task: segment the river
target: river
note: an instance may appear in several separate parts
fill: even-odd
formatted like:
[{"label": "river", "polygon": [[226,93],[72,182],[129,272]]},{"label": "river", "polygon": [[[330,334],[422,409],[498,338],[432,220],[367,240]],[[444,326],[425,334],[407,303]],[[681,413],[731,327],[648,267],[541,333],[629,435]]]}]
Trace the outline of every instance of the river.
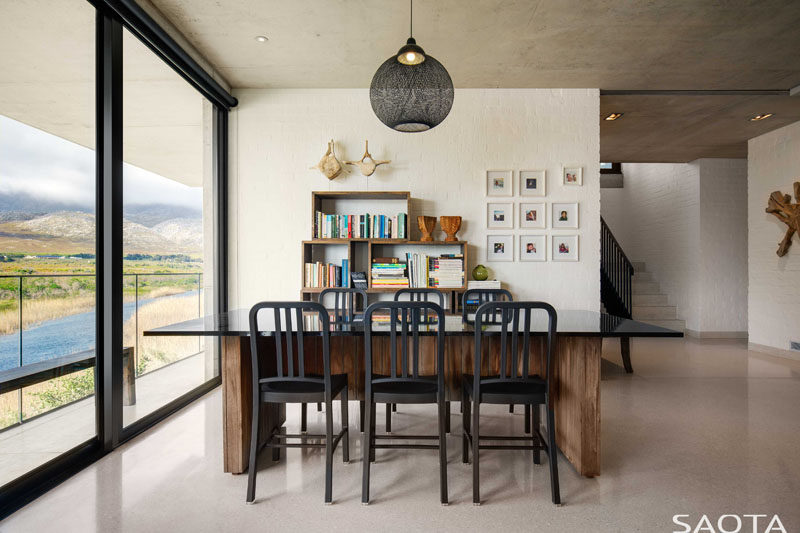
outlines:
[{"label": "river", "polygon": [[[55,357],[67,355],[95,348],[95,310],[87,312],[75,314],[43,322],[22,332],[22,343],[23,365],[44,361]],[[19,332],[0,336],[0,371],[19,367]],[[158,300],[184,297],[198,294],[197,289],[169,296],[139,300],[139,306]],[[135,302],[128,302],[123,304],[123,321],[127,321],[135,313]]]}]

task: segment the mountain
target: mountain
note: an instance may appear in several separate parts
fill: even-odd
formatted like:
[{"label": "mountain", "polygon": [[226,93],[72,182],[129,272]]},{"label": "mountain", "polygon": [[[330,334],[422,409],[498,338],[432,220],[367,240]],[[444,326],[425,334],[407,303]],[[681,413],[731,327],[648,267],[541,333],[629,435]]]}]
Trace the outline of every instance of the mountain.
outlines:
[{"label": "mountain", "polygon": [[63,202],[46,200],[23,193],[16,192],[14,193],[0,193],[0,214],[4,215],[8,213],[37,214],[44,214],[62,211],[73,211],[89,213],[94,213],[94,206],[86,206],[69,202]]},{"label": "mountain", "polygon": [[182,206],[163,204],[128,204],[123,207],[123,217],[128,220],[135,222],[147,227],[152,228],[160,223],[176,219],[197,219],[198,223],[202,218],[202,210]]},{"label": "mountain", "polygon": [[151,228],[163,237],[172,242],[182,245],[199,249],[202,249],[203,243],[203,236],[202,219],[196,218],[176,218],[159,223]]},{"label": "mountain", "polygon": [[[28,220],[0,223],[0,252],[57,253],[73,253],[93,250],[95,237],[95,218],[93,214],[71,211],[63,211],[45,215]],[[130,220],[123,220],[124,253],[163,254],[188,253],[201,253],[203,237],[201,220],[192,218],[180,218],[161,222],[152,228]]]}]

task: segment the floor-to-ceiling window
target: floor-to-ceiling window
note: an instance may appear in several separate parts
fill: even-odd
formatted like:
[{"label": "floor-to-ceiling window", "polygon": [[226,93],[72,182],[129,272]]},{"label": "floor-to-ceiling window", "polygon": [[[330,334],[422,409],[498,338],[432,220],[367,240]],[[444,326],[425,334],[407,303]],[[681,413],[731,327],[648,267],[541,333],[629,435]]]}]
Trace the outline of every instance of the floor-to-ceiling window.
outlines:
[{"label": "floor-to-ceiling window", "polygon": [[0,220],[0,486],[14,480],[96,435],[95,420],[95,254],[96,250],[95,189],[95,9],[84,0],[53,0],[47,3],[46,17],[36,1],[3,2],[0,18]]},{"label": "floor-to-ceiling window", "polygon": [[227,109],[237,103],[133,1],[52,0],[45,6],[32,0],[0,2],[0,364],[0,518],[219,383],[219,342],[197,338],[172,339],[143,336],[145,330],[221,310],[225,300],[224,264]]},{"label": "floor-to-ceiling window", "polygon": [[213,225],[214,221],[212,147],[212,106],[205,98],[128,31],[123,30],[123,240],[124,256],[123,300],[123,422],[126,426],[219,374],[215,359],[215,343],[199,337],[155,337],[142,335],[145,330],[202,316],[209,306],[214,284]]}]

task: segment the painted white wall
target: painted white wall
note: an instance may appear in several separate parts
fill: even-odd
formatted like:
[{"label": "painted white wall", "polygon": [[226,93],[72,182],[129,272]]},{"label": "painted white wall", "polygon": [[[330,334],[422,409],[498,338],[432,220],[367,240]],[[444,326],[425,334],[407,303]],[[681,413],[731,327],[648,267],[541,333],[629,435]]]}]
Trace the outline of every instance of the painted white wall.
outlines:
[{"label": "painted white wall", "polygon": [[793,245],[784,257],[778,257],[776,253],[779,243],[785,234],[786,226],[765,211],[769,195],[776,190],[786,193],[792,193],[792,184],[800,178],[800,121],[750,140],[748,146],[748,221],[749,237],[748,241],[749,285],[748,297],[749,307],[749,339],[754,349],[769,347],[783,351],[780,355],[788,355],[800,359],[800,351],[789,352],[791,341],[800,341],[800,241],[795,236]]},{"label": "painted white wall", "polygon": [[602,189],[602,215],[629,257],[633,260],[645,262],[671,303],[677,307],[678,317],[686,321],[687,330],[704,334],[741,334],[747,330],[747,300],[746,295],[747,273],[746,161],[739,159],[702,159],[684,164],[623,164],[624,188]]},{"label": "painted white wall", "polygon": [[[595,89],[456,89],[454,108],[445,122],[429,132],[410,134],[397,133],[380,123],[372,112],[367,89],[279,90],[245,89],[234,91],[240,103],[232,117],[230,205],[231,305],[242,308],[262,299],[298,299],[302,283],[300,241],[311,237],[310,192],[316,190],[407,190],[412,193],[411,220],[412,238],[418,238],[416,215],[462,215],[463,222],[459,237],[470,242],[468,269],[483,262],[519,298],[544,299],[562,308],[599,310],[599,298],[599,92]],[[580,203],[580,245],[580,262],[518,262],[518,236],[515,242],[515,263],[486,262],[486,198],[485,171],[491,169],[547,169],[547,202],[576,201]],[[374,158],[393,160],[390,165],[380,167],[370,179],[355,170],[331,182],[311,167],[318,162],[329,139],[334,138],[339,159],[360,159],[367,138]],[[519,196],[515,171],[515,196],[502,201],[514,202],[515,229],[490,231],[497,234],[553,233],[553,230],[519,230],[518,213],[520,202],[537,200]],[[583,187],[564,187],[561,183],[562,165],[580,165],[584,168]]]}]

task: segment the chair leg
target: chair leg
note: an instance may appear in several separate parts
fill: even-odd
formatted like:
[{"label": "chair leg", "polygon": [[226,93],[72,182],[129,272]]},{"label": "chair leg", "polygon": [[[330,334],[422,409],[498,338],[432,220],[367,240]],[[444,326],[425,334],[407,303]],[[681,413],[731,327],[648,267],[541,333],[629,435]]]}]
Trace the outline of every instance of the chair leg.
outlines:
[{"label": "chair leg", "polygon": [[514,404],[509,404],[509,413],[514,413]]},{"label": "chair leg", "polygon": [[307,433],[307,404],[302,402],[301,407],[301,433]]},{"label": "chair leg", "polygon": [[[541,405],[538,404],[531,406],[532,412],[531,416],[532,420],[532,434],[537,437],[537,444],[541,444],[541,434],[540,430],[541,426]],[[540,455],[540,449],[533,450],[533,464],[541,464]]]},{"label": "chair leg", "polygon": [[451,429],[451,402],[446,400],[445,405],[445,428],[447,433],[450,433]]},{"label": "chair leg", "polygon": [[333,429],[332,402],[329,398],[326,402],[325,416],[326,414],[326,445],[325,449],[326,457],[325,484],[325,504],[332,504],[332,472],[333,450]]},{"label": "chair leg", "polygon": [[393,404],[392,405],[392,412],[397,412],[397,404],[395,403]]},{"label": "chair leg", "polygon": [[480,405],[478,401],[474,401],[473,403],[472,432],[472,451],[473,473],[473,505],[480,505],[479,454],[479,443],[480,439],[479,434],[479,419]]},{"label": "chair leg", "polygon": [[557,462],[558,452],[555,441],[555,429],[554,412],[551,406],[547,405],[547,410],[548,451],[548,457],[550,473],[551,483],[552,502],[557,505],[561,505],[559,482],[557,466]]},{"label": "chair leg", "polygon": [[375,449],[376,437],[375,439],[376,431],[377,404],[373,402],[371,406],[370,429],[371,429],[370,454],[370,461],[375,463],[376,459]]},{"label": "chair leg", "polygon": [[446,438],[447,430],[445,420],[446,418],[445,409],[450,407],[447,403],[440,399],[438,403],[438,408],[439,414],[438,418],[439,428],[439,452],[440,474],[440,501],[442,505],[448,505],[447,466],[447,457]]},{"label": "chair leg", "polygon": [[462,462],[466,464],[469,462],[469,445],[470,423],[470,404],[465,391],[462,391],[462,399],[461,403],[462,407]]},{"label": "chair leg", "polygon": [[525,429],[524,430],[526,434],[531,434],[531,426],[530,422],[531,418],[531,408],[530,404],[524,404],[524,415],[525,421],[524,425]]},{"label": "chair leg", "polygon": [[362,401],[359,401],[359,410],[360,424],[359,426],[361,433],[364,433],[364,419],[365,421],[364,415],[365,417],[364,410],[365,404],[364,400],[360,400]]},{"label": "chair leg", "polygon": [[630,356],[630,337],[621,337],[620,339],[621,355],[626,373],[633,373],[633,371]]},{"label": "chair leg", "polygon": [[317,402],[317,412],[321,412],[322,410],[322,404],[321,402]]},{"label": "chair leg", "polygon": [[[372,433],[371,423],[365,426],[362,422],[362,430],[364,430],[362,450],[362,504],[369,504],[369,494],[371,453]],[[371,421],[372,417],[372,402],[370,401],[366,406],[366,419]]]},{"label": "chair leg", "polygon": [[254,401],[251,424],[250,453],[248,467],[248,483],[246,499],[246,503],[250,504],[254,502],[257,471],[258,436],[259,430],[260,403]]},{"label": "chair leg", "polygon": [[391,433],[392,431],[391,425],[392,409],[392,404],[387,403],[385,406],[386,407],[385,420],[385,428],[387,433]]},{"label": "chair leg", "polygon": [[[272,450],[272,460],[276,462],[280,461],[281,449],[280,447],[273,447]],[[284,425],[278,429],[278,433],[284,434],[286,433],[286,429]]]},{"label": "chair leg", "polygon": [[346,385],[342,391],[340,396],[341,402],[342,429],[345,431],[342,437],[343,455],[343,462],[348,464],[350,460],[349,455],[349,409],[348,388]]}]

